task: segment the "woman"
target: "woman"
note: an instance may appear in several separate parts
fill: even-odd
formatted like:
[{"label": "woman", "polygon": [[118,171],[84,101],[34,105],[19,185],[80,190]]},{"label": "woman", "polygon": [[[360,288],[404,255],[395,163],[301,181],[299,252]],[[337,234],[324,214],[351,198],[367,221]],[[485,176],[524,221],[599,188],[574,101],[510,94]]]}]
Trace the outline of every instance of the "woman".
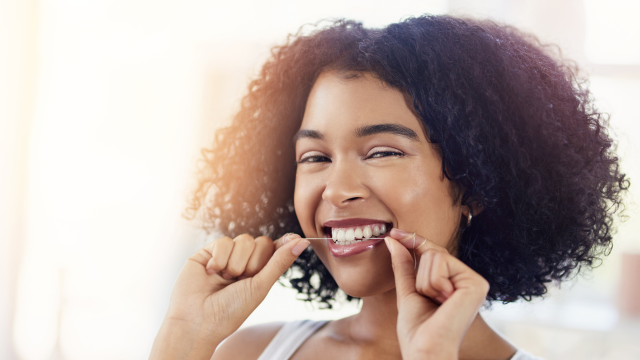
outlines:
[{"label": "woman", "polygon": [[[552,58],[545,46],[512,28],[487,22],[441,16],[423,16],[378,29],[365,29],[358,23],[344,20],[306,36],[298,35],[276,50],[252,84],[232,125],[219,131],[213,149],[204,152],[206,161],[191,210],[203,217],[205,228],[229,234],[205,246],[188,260],[174,287],[170,307],[153,347],[152,359],[401,359],[534,359],[494,332],[477,312],[486,301],[510,302],[544,295],[550,282],[558,282],[589,266],[610,250],[613,219],[629,182],[620,171],[607,130],[607,118],[595,110],[588,91],[574,76],[575,71]],[[317,301],[330,308],[340,288],[350,299],[362,298],[361,313],[338,321],[267,324],[236,331],[285,271],[305,301]]]}]

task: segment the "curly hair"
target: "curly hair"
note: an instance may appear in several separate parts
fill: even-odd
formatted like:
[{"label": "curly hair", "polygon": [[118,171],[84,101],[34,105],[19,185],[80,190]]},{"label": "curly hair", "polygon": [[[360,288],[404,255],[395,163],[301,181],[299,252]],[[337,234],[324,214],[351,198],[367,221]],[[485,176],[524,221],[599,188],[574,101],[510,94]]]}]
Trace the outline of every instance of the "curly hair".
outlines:
[{"label": "curly hair", "polygon": [[[611,251],[614,218],[622,209],[622,198],[630,183],[620,170],[613,140],[608,133],[608,115],[598,112],[584,80],[579,79],[577,67],[561,60],[554,47],[541,44],[537,39],[514,28],[490,22],[443,16],[420,16],[378,29],[366,29],[359,22],[340,20],[304,36],[301,32],[289,37],[286,44],[275,48],[257,78],[252,81],[231,126],[218,130],[212,148],[203,150],[198,185],[186,214],[202,219],[205,230],[218,230],[232,237],[242,233],[278,237],[288,232],[302,233],[293,205],[296,164],[292,137],[300,126],[309,92],[319,74],[328,69],[371,74],[408,96],[425,127],[430,142],[436,145],[442,157],[442,172],[461,189],[461,204],[483,209],[459,238],[458,257],[490,283],[488,301],[512,302],[546,294],[548,283],[564,281],[585,268],[590,268]],[[312,250],[306,250],[285,275],[304,301],[317,301],[330,308],[339,289],[334,279]]]}]

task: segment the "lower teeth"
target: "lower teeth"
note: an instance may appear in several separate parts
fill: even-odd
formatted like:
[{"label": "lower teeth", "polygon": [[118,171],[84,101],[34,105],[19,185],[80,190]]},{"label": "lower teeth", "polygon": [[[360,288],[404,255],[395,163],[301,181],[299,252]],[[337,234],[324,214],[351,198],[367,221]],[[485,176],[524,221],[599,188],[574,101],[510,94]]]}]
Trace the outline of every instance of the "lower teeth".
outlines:
[{"label": "lower teeth", "polygon": [[335,239],[333,239],[333,241],[335,244],[342,245],[348,245],[367,240],[368,239],[357,239],[349,241],[349,240],[340,241]]}]

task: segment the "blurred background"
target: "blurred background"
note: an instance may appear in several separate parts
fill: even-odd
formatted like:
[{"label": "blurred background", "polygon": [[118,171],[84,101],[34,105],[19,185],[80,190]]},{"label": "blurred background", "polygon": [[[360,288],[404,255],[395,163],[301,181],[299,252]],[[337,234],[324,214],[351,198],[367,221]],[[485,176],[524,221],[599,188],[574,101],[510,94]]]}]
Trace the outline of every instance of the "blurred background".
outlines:
[{"label": "blurred background", "polygon": [[[229,121],[248,83],[268,56],[270,50],[302,25],[326,18],[345,17],[363,21],[366,26],[376,27],[424,13],[474,16],[509,23],[560,46],[565,56],[575,60],[589,77],[599,108],[610,113],[624,172],[630,175],[633,185],[627,201],[628,221],[619,224],[613,250],[600,267],[550,292],[546,299],[507,305],[495,304],[483,313],[490,323],[518,346],[547,359],[640,359],[640,212],[638,207],[640,170],[640,117],[637,107],[640,96],[640,2],[629,0],[393,0],[328,0],[317,2],[286,0],[0,0],[0,360],[146,359],[168,304],[171,287],[185,259],[210,238],[181,216],[193,182],[199,149],[212,141],[214,130]],[[358,304],[344,304],[329,312],[295,300],[294,292],[277,284],[261,307],[246,321],[245,325],[278,320],[338,318],[358,312]]]}]

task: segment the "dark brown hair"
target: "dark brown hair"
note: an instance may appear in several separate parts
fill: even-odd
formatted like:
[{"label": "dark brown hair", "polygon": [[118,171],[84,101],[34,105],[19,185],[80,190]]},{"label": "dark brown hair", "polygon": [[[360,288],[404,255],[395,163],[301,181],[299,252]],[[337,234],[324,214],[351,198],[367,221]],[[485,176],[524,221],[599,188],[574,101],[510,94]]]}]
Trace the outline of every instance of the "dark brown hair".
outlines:
[{"label": "dark brown hair", "polygon": [[[592,267],[602,254],[610,252],[614,217],[622,203],[622,193],[630,186],[619,166],[607,128],[609,118],[596,110],[587,87],[576,78],[577,69],[553,58],[550,46],[542,46],[536,39],[513,28],[489,22],[442,16],[424,16],[405,20],[382,29],[367,29],[357,22],[340,20],[309,34],[292,36],[284,46],[276,47],[258,77],[249,84],[249,91],[231,125],[217,132],[212,148],[205,150],[198,186],[189,209],[191,217],[199,213],[207,230],[216,229],[230,236],[246,233],[276,238],[287,232],[302,233],[292,204],[296,169],[292,137],[299,128],[309,91],[318,75],[327,68],[372,74],[409,96],[428,133],[442,154],[444,174],[463,190],[462,205],[474,203],[484,210],[473,219],[471,226],[463,232],[458,245],[460,259],[488,280],[491,286],[487,299],[508,302],[545,294],[548,282],[565,280],[583,267]],[[299,257],[289,274],[291,285],[301,293],[303,300],[317,300],[330,307],[339,287],[313,251],[308,250]],[[310,281],[317,274],[319,282]]]}]

